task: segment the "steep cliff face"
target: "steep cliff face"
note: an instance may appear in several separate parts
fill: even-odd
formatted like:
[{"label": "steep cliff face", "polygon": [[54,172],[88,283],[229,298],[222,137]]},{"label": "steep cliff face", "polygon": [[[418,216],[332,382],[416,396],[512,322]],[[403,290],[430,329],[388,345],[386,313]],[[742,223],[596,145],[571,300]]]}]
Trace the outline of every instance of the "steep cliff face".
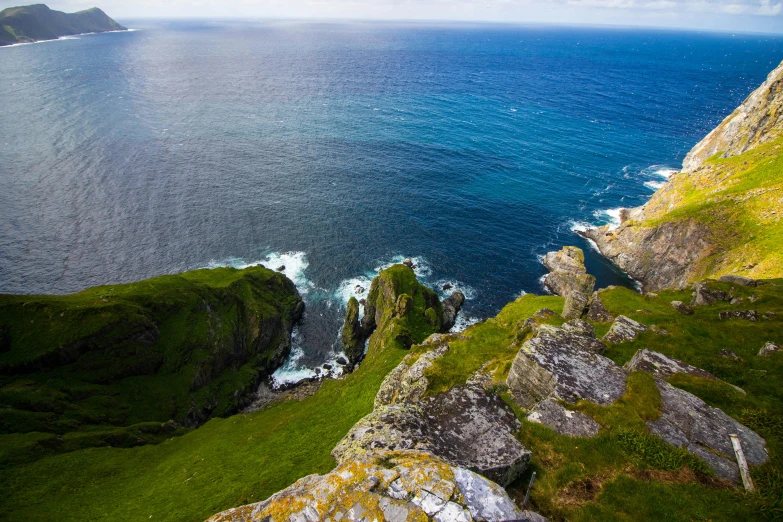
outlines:
[{"label": "steep cliff face", "polygon": [[643,206],[622,211],[620,227],[605,226],[581,232],[583,236],[594,241],[601,252],[643,285],[645,290],[658,290],[669,287],[681,288],[696,279],[730,273],[759,278],[780,277],[783,273],[783,230],[780,207],[783,202],[783,86],[783,63],[769,75],[766,82],[749,96],[741,106],[693,149],[686,158],[682,172],[676,174]]}]

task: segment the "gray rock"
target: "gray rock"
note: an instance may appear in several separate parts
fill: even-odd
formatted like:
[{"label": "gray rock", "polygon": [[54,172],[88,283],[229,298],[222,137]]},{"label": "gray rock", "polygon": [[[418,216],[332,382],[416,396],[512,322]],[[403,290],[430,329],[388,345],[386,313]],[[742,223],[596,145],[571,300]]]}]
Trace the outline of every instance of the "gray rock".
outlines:
[{"label": "gray rock", "polygon": [[693,308],[687,305],[680,301],[671,301],[671,306],[680,313],[684,315],[693,315],[694,311]]},{"label": "gray rock", "polygon": [[454,326],[458,314],[465,300],[465,296],[461,292],[457,291],[451,294],[451,296],[443,300],[442,304],[443,310],[441,318],[441,332],[448,332]]},{"label": "gray rock", "polygon": [[467,470],[459,468],[455,471],[455,482],[463,496],[468,507],[473,520],[487,520],[506,521],[517,520],[522,516],[522,512],[516,506],[507,496],[497,494],[494,485],[485,479]]},{"label": "gray rock", "polygon": [[603,338],[603,340],[615,343],[619,343],[627,341],[634,340],[638,334],[648,329],[648,327],[625,316],[618,316],[613,323],[607,333]]},{"label": "gray rock", "polygon": [[695,282],[692,287],[694,291],[691,306],[702,305],[711,305],[718,301],[730,301],[731,297],[728,293],[718,290],[710,290],[705,282]]},{"label": "gray rock", "polygon": [[759,314],[754,310],[734,310],[732,311],[725,311],[719,313],[719,320],[742,319],[754,322],[759,319]]},{"label": "gray rock", "polygon": [[498,397],[477,386],[466,385],[454,388],[443,394],[422,399],[416,403],[400,403],[390,406],[381,406],[358,422],[332,451],[332,455],[340,464],[355,459],[370,451],[383,450],[413,449],[434,454],[453,465],[473,470],[503,485],[509,484],[523,473],[530,459],[530,452],[514,437],[514,433],[521,427],[512,410]]},{"label": "gray rock", "polygon": [[736,298],[732,298],[730,302],[730,304],[732,304],[733,305],[742,303],[745,300],[742,298],[738,297]]},{"label": "gray rock", "polygon": [[565,298],[562,316],[568,319],[581,317],[593,292],[595,282],[595,278],[587,273],[584,264],[584,255],[581,249],[571,246],[567,246],[557,252],[548,252],[542,262],[551,271],[543,279],[544,286],[552,292]]},{"label": "gray rock", "polygon": [[718,352],[720,356],[726,358],[734,360],[741,360],[741,359],[737,354],[732,351],[728,349],[723,349]]},{"label": "gray rock", "polygon": [[759,350],[758,356],[767,356],[773,353],[781,350],[781,347],[777,344],[772,342],[768,342]]},{"label": "gray rock", "polygon": [[739,482],[740,476],[729,435],[735,433],[739,435],[747,461],[752,465],[760,465],[768,460],[764,439],[720,410],[709,406],[700,399],[657,378],[656,384],[661,394],[661,416],[658,420],[646,422],[650,431],[674,446],[684,448],[706,462],[716,473],[719,477]]},{"label": "gray rock", "polygon": [[601,426],[594,420],[588,416],[580,412],[570,411],[554,400],[548,399],[538,404],[526,417],[528,421],[542,424],[552,429],[559,434],[574,437],[593,437],[597,435]]},{"label": "gray rock", "polygon": [[587,315],[587,319],[597,322],[608,322],[613,320],[616,317],[608,311],[603,304],[600,298],[599,292],[594,292],[590,303]]},{"label": "gray rock", "polygon": [[434,361],[446,353],[450,349],[447,343],[439,336],[440,343],[435,348],[420,355],[413,364],[408,364],[415,354],[409,355],[393,370],[386,376],[375,398],[375,408],[383,406],[406,402],[417,402],[422,398],[428,387],[428,381],[424,375],[425,370],[431,366]]},{"label": "gray rock", "polygon": [[515,358],[507,380],[510,393],[515,402],[525,408],[531,408],[540,402],[550,398],[564,400],[573,404],[582,398],[599,404],[608,405],[618,399],[625,392],[626,373],[614,362],[598,353],[603,350],[603,345],[597,339],[573,334],[564,329],[541,324],[535,337],[525,342]]},{"label": "gray rock", "polygon": [[719,277],[719,281],[742,286],[750,287],[754,287],[758,286],[759,282],[753,279],[743,276],[733,275],[724,275]]},{"label": "gray rock", "polygon": [[657,352],[645,349],[640,349],[623,367],[628,371],[642,371],[648,373],[665,380],[678,373],[687,374],[709,379],[718,380],[715,376],[704,370],[688,364],[680,360],[666,356]]},{"label": "gray rock", "polygon": [[409,268],[413,268],[414,266],[412,260],[409,258],[405,258],[402,263],[405,266]]},{"label": "gray rock", "polygon": [[[573,319],[563,324],[562,329],[567,332],[575,335],[592,339],[596,339],[596,334],[593,326],[586,321],[579,319]],[[588,349],[588,351],[596,351],[603,354],[604,348],[599,348],[597,349]],[[597,346],[593,342],[592,345]]]}]

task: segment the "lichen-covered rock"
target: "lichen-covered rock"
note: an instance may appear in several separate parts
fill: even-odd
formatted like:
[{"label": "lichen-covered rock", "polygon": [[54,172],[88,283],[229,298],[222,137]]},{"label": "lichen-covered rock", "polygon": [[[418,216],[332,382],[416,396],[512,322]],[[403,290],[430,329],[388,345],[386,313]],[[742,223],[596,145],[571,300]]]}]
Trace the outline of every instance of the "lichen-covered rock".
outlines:
[{"label": "lichen-covered rock", "polygon": [[640,349],[623,367],[628,371],[642,371],[653,375],[662,379],[666,379],[678,373],[692,375],[699,377],[716,380],[717,378],[705,370],[696,367],[674,358],[669,357],[657,352],[645,349]]},{"label": "lichen-covered rock", "polygon": [[767,356],[773,353],[781,350],[781,347],[777,344],[773,342],[768,342],[759,350],[758,356]]},{"label": "lichen-covered rock", "polygon": [[416,451],[396,451],[392,452],[375,452],[342,464],[329,474],[307,476],[262,502],[247,505],[225,511],[210,518],[208,522],[303,522],[374,521],[405,522],[410,521],[463,522],[480,521],[495,522],[524,519],[526,514],[519,509],[500,486],[466,469],[455,467],[432,455]]},{"label": "lichen-covered rock", "polygon": [[693,298],[690,306],[703,305],[711,305],[718,301],[730,301],[731,297],[729,294],[720,290],[711,290],[705,282],[697,282],[692,285],[693,293]]},{"label": "lichen-covered rock", "polygon": [[684,315],[693,315],[694,311],[693,308],[687,305],[680,301],[671,301],[671,306],[680,313]]},{"label": "lichen-covered rock", "polygon": [[443,300],[442,305],[443,310],[441,318],[441,332],[447,332],[452,329],[455,324],[457,316],[465,300],[465,296],[462,292],[456,291],[451,294],[451,296]]},{"label": "lichen-covered rock", "polygon": [[562,316],[568,319],[581,317],[593,292],[595,282],[595,278],[587,273],[584,264],[584,254],[581,249],[571,246],[567,246],[557,252],[548,252],[542,262],[551,272],[544,277],[543,282],[547,289],[565,298]]},{"label": "lichen-covered rock", "polygon": [[732,311],[725,311],[719,313],[719,319],[722,320],[737,319],[741,319],[750,321],[754,322],[759,319],[759,314],[754,310],[736,310]]},{"label": "lichen-covered rock", "polygon": [[611,404],[625,392],[626,374],[617,364],[600,354],[604,347],[597,339],[576,334],[565,329],[541,324],[535,336],[524,343],[515,358],[506,382],[510,393],[515,402],[525,408],[530,408],[547,398],[560,399],[573,404],[583,398],[602,405]]},{"label": "lichen-covered rock", "polygon": [[719,281],[742,286],[751,287],[756,287],[760,282],[751,278],[737,275],[727,274],[728,275],[723,275],[718,278]]},{"label": "lichen-covered rock", "polygon": [[405,402],[417,402],[422,398],[428,387],[428,381],[424,374],[425,370],[431,366],[434,361],[442,356],[448,351],[449,347],[444,338],[440,337],[439,342],[434,348],[420,355],[416,354],[410,354],[393,370],[385,378],[375,398],[375,408]]},{"label": "lichen-covered rock", "polygon": [[661,394],[661,416],[658,420],[646,422],[650,431],[676,447],[683,447],[709,464],[719,477],[739,482],[740,476],[729,435],[738,433],[748,463],[752,465],[760,465],[768,460],[764,439],[717,408],[711,407],[697,397],[673,386],[660,379],[656,379],[656,384]]},{"label": "lichen-covered rock", "polygon": [[586,317],[589,320],[597,322],[607,322],[612,321],[615,317],[615,315],[611,314],[605,307],[601,300],[599,292],[594,292],[594,293],[590,302],[588,312]]},{"label": "lichen-covered rock", "polygon": [[607,333],[603,338],[603,340],[615,343],[619,343],[635,339],[638,334],[648,329],[648,327],[625,316],[618,316],[613,323]]},{"label": "lichen-covered rock", "polygon": [[568,410],[559,403],[551,399],[547,399],[538,404],[526,417],[528,421],[539,423],[550,428],[559,434],[574,437],[595,437],[600,429],[600,425],[594,420],[588,416],[580,412],[572,411]]},{"label": "lichen-covered rock", "polygon": [[415,403],[399,403],[389,406],[380,406],[357,423],[332,451],[333,457],[340,463],[350,461],[370,451],[383,450],[414,449],[431,453],[456,466],[461,466],[477,472],[503,485],[507,485],[522,474],[529,461],[530,453],[513,435],[521,426],[510,408],[498,397],[477,386],[466,385],[454,388],[443,394],[422,399]]}]

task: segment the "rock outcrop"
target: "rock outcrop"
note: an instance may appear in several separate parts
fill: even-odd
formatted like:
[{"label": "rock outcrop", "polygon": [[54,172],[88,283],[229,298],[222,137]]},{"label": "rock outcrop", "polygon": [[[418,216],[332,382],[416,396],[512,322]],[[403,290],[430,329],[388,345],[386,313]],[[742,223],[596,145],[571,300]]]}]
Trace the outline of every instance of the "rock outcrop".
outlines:
[{"label": "rock outcrop", "polygon": [[759,286],[760,282],[751,278],[737,275],[727,274],[728,275],[723,275],[718,278],[719,281],[742,286],[749,287],[754,287]]},{"label": "rock outcrop", "polygon": [[686,449],[706,462],[716,473],[718,477],[728,479],[736,483],[740,482],[740,476],[729,435],[738,433],[747,461],[752,465],[761,465],[769,459],[765,448],[766,444],[763,438],[719,409],[711,407],[697,397],[673,386],[660,379],[655,380],[661,395],[661,416],[658,420],[646,422],[650,431],[672,445]]},{"label": "rock outcrop", "polygon": [[671,301],[671,306],[680,313],[684,315],[693,315],[694,311],[693,308],[687,305],[680,301]]},{"label": "rock outcrop", "polygon": [[[449,349],[446,339],[439,334],[435,334],[438,338],[432,349],[422,354],[409,355],[385,377],[377,394],[374,403],[376,408],[401,403],[408,403],[417,402],[424,396],[429,384],[427,379],[424,375],[425,370],[429,368],[435,360],[444,355]],[[415,361],[410,363],[415,356]]]},{"label": "rock outcrop", "polygon": [[603,338],[604,341],[619,343],[630,341],[636,338],[638,334],[648,329],[648,327],[625,316],[618,316],[612,324],[609,330]]},{"label": "rock outcrop", "polygon": [[759,320],[759,315],[756,310],[736,310],[732,311],[725,311],[719,313],[719,320],[740,319],[755,322]]},{"label": "rock outcrop", "polygon": [[521,426],[511,409],[496,395],[489,393],[479,386],[464,385],[456,387],[445,393],[421,399],[415,403],[398,402],[393,405],[382,405],[358,422],[332,451],[333,457],[341,464],[358,458],[366,453],[378,450],[419,450],[438,456],[453,465],[473,470],[503,485],[507,485],[520,476],[529,462],[530,453],[513,435]]},{"label": "rock outcrop", "polygon": [[772,354],[781,350],[781,346],[771,341],[766,343],[759,351],[758,356],[767,356]]},{"label": "rock outcrop", "polygon": [[593,437],[597,435],[600,429],[600,425],[594,420],[583,413],[569,410],[556,401],[551,399],[547,399],[539,403],[526,417],[527,421],[543,424],[559,434],[574,437]]},{"label": "rock outcrop", "polygon": [[547,289],[556,294],[564,297],[565,301],[562,316],[567,319],[579,318],[583,313],[593,292],[595,282],[595,278],[587,273],[584,264],[584,254],[581,249],[571,246],[567,246],[557,252],[548,252],[543,260],[543,264],[551,272],[544,277],[543,282]]},{"label": "rock outcrop", "polygon": [[731,295],[723,291],[710,289],[706,282],[695,282],[692,286],[693,289],[691,306],[709,306],[719,301],[731,301]]},{"label": "rock outcrop", "polygon": [[443,310],[441,318],[441,332],[449,332],[454,326],[456,321],[457,315],[465,301],[465,297],[463,293],[457,291],[452,293],[449,297],[443,300],[442,305]]},{"label": "rock outcrop", "polygon": [[590,302],[588,311],[586,318],[589,320],[597,322],[608,322],[614,320],[615,316],[606,309],[600,297],[600,292],[594,292]]},{"label": "rock outcrop", "polygon": [[355,297],[351,297],[347,305],[344,323],[341,333],[341,338],[346,356],[350,365],[354,365],[360,360],[364,352],[366,337],[360,322],[359,315],[359,303]]},{"label": "rock outcrop", "polygon": [[545,518],[519,509],[500,486],[469,470],[453,466],[434,456],[418,451],[373,452],[342,464],[326,475],[309,475],[264,501],[228,510],[211,517],[208,522],[307,522],[370,521],[407,522],[419,521],[452,522],[529,520],[533,522],[546,522]]},{"label": "rock outcrop", "polygon": [[678,373],[696,376],[713,380],[718,380],[715,376],[704,370],[688,364],[680,360],[666,356],[660,353],[646,349],[640,349],[623,367],[628,371],[643,371],[665,380]]}]

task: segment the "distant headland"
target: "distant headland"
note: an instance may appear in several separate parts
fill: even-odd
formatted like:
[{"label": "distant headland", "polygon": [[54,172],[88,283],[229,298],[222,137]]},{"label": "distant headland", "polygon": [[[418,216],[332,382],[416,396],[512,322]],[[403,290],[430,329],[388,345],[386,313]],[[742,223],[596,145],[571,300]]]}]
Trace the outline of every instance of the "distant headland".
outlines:
[{"label": "distant headland", "polygon": [[44,4],[7,8],[0,12],[0,46],[57,39],[64,36],[88,33],[95,33],[111,31],[123,31],[128,29],[115,21],[98,8],[94,8],[74,13],[66,13],[52,10]]}]

